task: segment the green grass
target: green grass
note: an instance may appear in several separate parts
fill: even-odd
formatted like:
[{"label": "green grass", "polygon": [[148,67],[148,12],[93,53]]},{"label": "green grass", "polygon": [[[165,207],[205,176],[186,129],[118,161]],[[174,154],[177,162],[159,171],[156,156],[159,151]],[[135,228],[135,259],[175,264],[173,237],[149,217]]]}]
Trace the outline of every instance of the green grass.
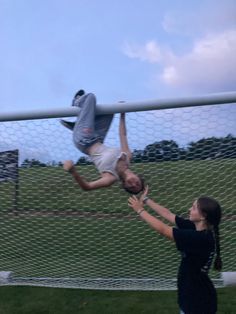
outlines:
[{"label": "green grass", "polygon": [[[50,217],[29,218],[14,217],[10,219],[4,219],[5,223],[2,227],[2,242],[0,248],[0,270],[7,263],[9,270],[14,270],[14,275],[18,277],[24,276],[27,270],[27,276],[37,276],[44,277],[49,275],[53,277],[88,277],[92,278],[103,277],[108,278],[133,277],[137,278],[142,277],[142,269],[137,269],[137,258],[140,266],[147,265],[151,260],[152,266],[145,271],[145,277],[153,277],[155,268],[155,273],[160,276],[165,268],[165,258],[159,258],[164,249],[169,256],[174,255],[173,270],[169,274],[170,278],[175,276],[175,271],[178,261],[178,255],[174,246],[165,239],[157,236],[155,232],[151,230],[134,215],[133,219],[115,219],[117,220],[105,219],[101,220],[93,217],[89,218],[72,217],[57,219],[50,218]],[[157,253],[153,252],[153,245]]]},{"label": "green grass", "polygon": [[[95,291],[89,290],[67,289],[41,288],[21,287],[0,287],[0,313],[3,314],[152,314],[156,313],[167,314],[175,314],[179,312],[176,300],[176,291],[140,292],[132,291]],[[230,288],[218,289],[218,314],[232,314],[236,313],[236,301],[235,296],[236,292],[236,288]]]},{"label": "green grass", "polygon": [[[138,173],[143,174],[145,180],[150,186],[150,194],[161,203],[175,211],[182,213],[188,209],[194,199],[203,194],[208,194],[220,200],[224,208],[225,213],[236,214],[236,210],[234,205],[236,202],[236,196],[234,192],[236,188],[236,160],[225,160],[183,161],[173,162],[151,163],[133,164],[132,169]],[[128,213],[127,202],[127,194],[115,185],[107,189],[87,192],[81,191],[71,177],[71,176],[65,173],[62,168],[54,167],[38,168],[20,169],[19,182],[19,199],[18,208],[21,210],[37,210],[41,211],[46,210],[56,211],[69,210],[81,210],[109,212],[117,212]],[[0,186],[0,192],[1,210],[9,210],[12,206],[12,197],[14,190],[14,185],[10,183],[2,183]],[[78,171],[88,179],[94,179],[98,177],[98,173],[95,170],[94,166],[79,166]]]},{"label": "green grass", "polygon": [[[68,277],[77,278],[176,278],[179,256],[174,245],[151,230],[127,205],[128,195],[115,185],[108,189],[86,192],[80,190],[69,175],[60,168],[42,168],[20,169],[18,213],[12,212],[14,187],[11,183],[0,183],[0,226],[1,232],[0,255],[0,270],[13,270],[13,278],[49,277],[58,278]],[[150,195],[157,201],[179,214],[185,214],[193,200],[201,194],[208,194],[220,200],[224,211],[224,219],[221,225],[222,253],[225,272],[234,270],[236,252],[235,229],[235,221],[232,217],[236,214],[236,160],[216,160],[214,161],[189,161],[137,164],[132,165],[134,170],[143,174],[150,187]],[[15,294],[13,305],[20,301],[19,309],[29,302],[34,309],[14,313],[93,313],[177,313],[175,292],[109,292],[76,290],[4,287],[0,289],[11,298]],[[82,174],[91,179],[98,177],[93,166],[83,166],[78,168]],[[230,299],[233,290],[223,289],[218,292],[223,295],[225,290]],[[158,301],[168,298],[160,310]],[[46,298],[51,295],[53,302],[49,305]],[[212,272],[212,278],[219,278],[218,273]],[[66,312],[66,306],[72,306],[71,311]],[[109,305],[112,299],[114,304],[117,297],[117,305]],[[224,308],[228,307],[230,303],[225,300]],[[4,298],[0,303],[6,307]],[[33,301],[34,290],[37,299]],[[0,307],[0,314],[10,312],[3,312]],[[32,303],[29,299],[32,293]],[[97,305],[90,309],[93,303]],[[234,313],[229,311],[219,313]],[[54,312],[53,307],[59,308]]]}]

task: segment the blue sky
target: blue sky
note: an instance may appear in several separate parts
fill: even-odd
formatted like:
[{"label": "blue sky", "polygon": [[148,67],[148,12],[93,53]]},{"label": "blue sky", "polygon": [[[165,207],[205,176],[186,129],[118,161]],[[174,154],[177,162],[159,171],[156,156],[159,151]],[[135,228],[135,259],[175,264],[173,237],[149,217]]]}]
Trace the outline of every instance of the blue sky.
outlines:
[{"label": "blue sky", "polygon": [[[69,106],[74,93],[81,88],[95,93],[100,104],[112,103],[120,100],[133,101],[195,95],[236,90],[236,4],[234,0],[200,0],[196,1],[182,0],[177,1],[159,0],[135,1],[81,0],[0,0],[0,36],[1,40],[0,63],[0,112],[61,108]],[[236,113],[234,109],[230,109],[231,119]]]},{"label": "blue sky", "polygon": [[108,103],[122,99],[129,101],[142,100],[183,95],[190,95],[235,90],[236,82],[236,1],[203,0],[195,1],[161,1],[154,0],[142,1],[68,0],[0,0],[0,36],[1,40],[0,77],[0,106],[3,111],[13,110],[64,107],[71,103],[71,99],[77,89],[82,88],[95,93],[100,103]]}]

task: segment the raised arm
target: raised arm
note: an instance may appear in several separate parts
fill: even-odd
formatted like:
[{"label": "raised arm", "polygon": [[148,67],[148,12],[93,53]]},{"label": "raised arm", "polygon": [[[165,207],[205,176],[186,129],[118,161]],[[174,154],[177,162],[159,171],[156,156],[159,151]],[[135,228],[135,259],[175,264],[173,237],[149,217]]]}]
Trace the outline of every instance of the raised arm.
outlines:
[{"label": "raised arm", "polygon": [[126,153],[130,161],[131,157],[132,159],[132,154],[129,148],[128,144],[126,128],[125,115],[125,113],[121,113],[120,115],[120,119],[119,132],[120,140],[121,150]]},{"label": "raised arm", "polygon": [[108,173],[107,173],[103,176],[97,180],[93,181],[88,181],[77,172],[75,167],[72,161],[70,160],[66,161],[65,161],[63,166],[64,170],[68,172],[72,175],[75,180],[84,191],[87,191],[101,188],[110,186],[111,185],[116,181],[115,177]]},{"label": "raised arm", "polygon": [[168,209],[155,202],[147,196],[148,192],[148,186],[147,186],[144,191],[144,192],[141,197],[140,200],[146,204],[152,209],[159,215],[168,221],[174,224],[175,224],[175,219],[176,215],[174,214]]},{"label": "raised arm", "polygon": [[143,207],[143,205],[142,201],[137,198],[136,196],[133,196],[129,198],[128,202],[129,206],[133,208],[140,216],[143,220],[147,222],[152,228],[162,235],[166,237],[171,240],[174,240],[173,233],[173,228],[162,222],[162,221],[148,213]]},{"label": "raised arm", "polygon": [[148,198],[146,201],[146,204],[156,212],[157,214],[161,216],[168,221],[174,224],[175,223],[175,219],[176,215],[174,214],[168,209],[160,205],[152,200],[153,199]]}]

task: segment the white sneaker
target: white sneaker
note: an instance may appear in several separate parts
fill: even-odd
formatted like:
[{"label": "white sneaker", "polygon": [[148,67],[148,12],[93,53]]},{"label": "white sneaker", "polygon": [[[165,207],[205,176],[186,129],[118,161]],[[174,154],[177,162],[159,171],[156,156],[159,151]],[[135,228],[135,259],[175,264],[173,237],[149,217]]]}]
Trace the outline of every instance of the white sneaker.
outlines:
[{"label": "white sneaker", "polygon": [[85,93],[86,92],[82,89],[78,91],[75,95],[72,102],[72,106],[80,107],[79,106],[78,101],[82,95],[83,96]]}]

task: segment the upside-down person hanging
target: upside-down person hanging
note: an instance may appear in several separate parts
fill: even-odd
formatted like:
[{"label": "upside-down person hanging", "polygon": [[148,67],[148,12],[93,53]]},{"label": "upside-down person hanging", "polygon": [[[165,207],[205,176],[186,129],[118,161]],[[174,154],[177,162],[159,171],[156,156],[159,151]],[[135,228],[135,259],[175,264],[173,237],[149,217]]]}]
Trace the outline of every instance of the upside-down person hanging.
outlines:
[{"label": "upside-down person hanging", "polygon": [[123,189],[132,194],[137,194],[142,191],[144,187],[144,183],[142,178],[130,169],[130,161],[132,157],[128,144],[126,133],[125,114],[121,112],[120,117],[119,133],[120,139],[120,148],[107,147],[103,142],[111,124],[114,114],[96,115],[96,98],[94,94],[90,93],[86,94],[82,89],[75,94],[72,105],[80,108],[76,121],[72,123],[61,119],[61,123],[66,127],[73,130],[73,141],[76,147],[83,153],[90,156],[92,162],[93,162],[100,174],[100,178],[94,181],[88,181],[79,174],[72,161],[70,160],[65,161],[63,166],[65,171],[69,172],[74,178],[81,188],[86,191],[110,186],[117,181],[121,181]]}]

